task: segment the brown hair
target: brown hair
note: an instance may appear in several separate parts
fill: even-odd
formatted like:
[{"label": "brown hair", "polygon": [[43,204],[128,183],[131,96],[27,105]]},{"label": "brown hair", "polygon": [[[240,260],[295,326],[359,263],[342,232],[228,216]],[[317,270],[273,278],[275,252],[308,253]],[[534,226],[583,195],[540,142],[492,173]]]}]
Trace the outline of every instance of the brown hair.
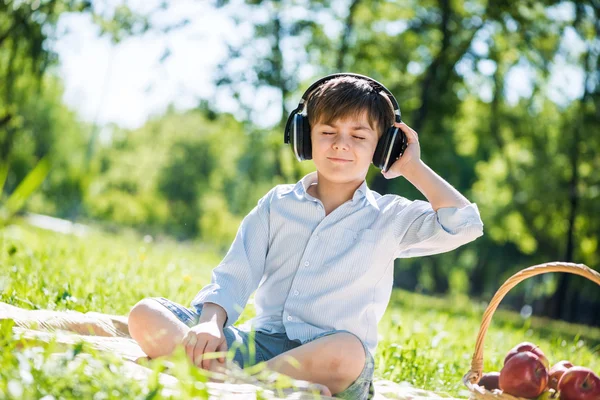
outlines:
[{"label": "brown hair", "polygon": [[394,119],[394,110],[390,100],[385,92],[375,89],[371,83],[364,79],[350,76],[342,76],[330,80],[321,85],[310,94],[307,101],[307,115],[311,126],[320,123],[330,124],[339,119],[344,119],[350,117],[357,117],[366,111],[369,124],[377,133],[379,138],[387,127],[392,126]]}]

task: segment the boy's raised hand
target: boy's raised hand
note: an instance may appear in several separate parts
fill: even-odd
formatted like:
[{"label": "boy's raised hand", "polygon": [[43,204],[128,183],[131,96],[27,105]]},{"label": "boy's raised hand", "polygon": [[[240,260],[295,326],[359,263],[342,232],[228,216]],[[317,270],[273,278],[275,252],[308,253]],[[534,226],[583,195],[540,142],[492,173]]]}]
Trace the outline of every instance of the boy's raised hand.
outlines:
[{"label": "boy's raised hand", "polygon": [[383,176],[387,179],[392,179],[405,174],[407,170],[420,163],[420,146],[417,132],[404,123],[395,122],[394,125],[402,130],[405,134],[407,138],[407,146],[402,156],[394,162],[387,172],[382,171]]},{"label": "boy's raised hand", "polygon": [[195,365],[206,370],[210,370],[212,359],[203,359],[203,355],[208,353],[221,352],[224,354],[217,358],[222,363],[226,362],[224,353],[228,350],[226,339],[222,328],[216,323],[211,320],[206,322],[201,322],[197,325],[191,328],[181,342],[185,347],[186,354]]}]

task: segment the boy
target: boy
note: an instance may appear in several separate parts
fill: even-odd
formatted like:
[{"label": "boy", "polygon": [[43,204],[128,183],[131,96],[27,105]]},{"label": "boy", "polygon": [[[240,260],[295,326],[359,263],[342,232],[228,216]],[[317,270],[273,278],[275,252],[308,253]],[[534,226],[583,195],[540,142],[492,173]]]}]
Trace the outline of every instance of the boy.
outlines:
[{"label": "boy", "polygon": [[[265,361],[268,368],[295,378],[324,385],[323,393],[343,398],[362,399],[372,394],[373,358],[377,343],[377,327],[391,296],[394,259],[434,254],[452,250],[482,235],[482,224],[477,208],[420,160],[418,133],[399,121],[400,112],[378,83],[366,77],[344,75],[325,79],[306,95],[310,141],[308,149],[317,169],[294,185],[279,185],[268,192],[245,218],[229,251],[219,266],[214,269],[211,283],[200,291],[189,309],[162,298],[141,300],[131,311],[129,321],[131,335],[151,358],[169,354],[181,343],[192,361],[204,369],[216,369],[223,360],[202,359],[203,354],[237,348],[234,361],[242,366]],[[394,125],[406,135],[407,147],[401,157],[382,173],[388,179],[403,176],[419,189],[429,201],[411,201],[396,195],[381,195],[368,189],[365,178],[380,139]],[[233,326],[255,288],[256,317],[250,322],[256,335],[249,335],[250,328]],[[256,358],[252,360],[246,349],[254,345]]]}]

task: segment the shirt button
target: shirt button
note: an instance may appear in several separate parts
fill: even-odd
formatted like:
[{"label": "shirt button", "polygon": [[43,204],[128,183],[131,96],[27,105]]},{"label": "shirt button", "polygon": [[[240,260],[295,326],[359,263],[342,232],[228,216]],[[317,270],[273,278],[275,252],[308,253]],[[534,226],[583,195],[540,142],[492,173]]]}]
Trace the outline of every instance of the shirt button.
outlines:
[{"label": "shirt button", "polygon": [[304,266],[307,267],[311,264],[307,261],[305,261]]},{"label": "shirt button", "polygon": [[292,321],[292,317],[290,316],[288,316],[287,319],[288,321]]},{"label": "shirt button", "polygon": [[315,234],[314,237],[315,240],[318,240],[319,239],[319,235],[317,234]]},{"label": "shirt button", "polygon": [[294,295],[297,295],[295,296],[299,295],[299,291],[297,289],[295,292],[294,290]]}]

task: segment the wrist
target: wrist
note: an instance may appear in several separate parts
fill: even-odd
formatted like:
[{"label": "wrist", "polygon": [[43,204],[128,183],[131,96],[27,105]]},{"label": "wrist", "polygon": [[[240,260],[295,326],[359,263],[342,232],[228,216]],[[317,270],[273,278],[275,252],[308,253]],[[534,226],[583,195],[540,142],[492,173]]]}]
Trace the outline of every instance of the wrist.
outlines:
[{"label": "wrist", "polygon": [[200,323],[211,322],[215,323],[221,328],[223,328],[227,320],[227,314],[224,308],[214,303],[204,303],[200,317],[198,322]]},{"label": "wrist", "polygon": [[402,169],[401,174],[409,181],[414,184],[414,180],[417,180],[419,175],[423,171],[427,169],[426,165],[420,158],[408,164]]}]

